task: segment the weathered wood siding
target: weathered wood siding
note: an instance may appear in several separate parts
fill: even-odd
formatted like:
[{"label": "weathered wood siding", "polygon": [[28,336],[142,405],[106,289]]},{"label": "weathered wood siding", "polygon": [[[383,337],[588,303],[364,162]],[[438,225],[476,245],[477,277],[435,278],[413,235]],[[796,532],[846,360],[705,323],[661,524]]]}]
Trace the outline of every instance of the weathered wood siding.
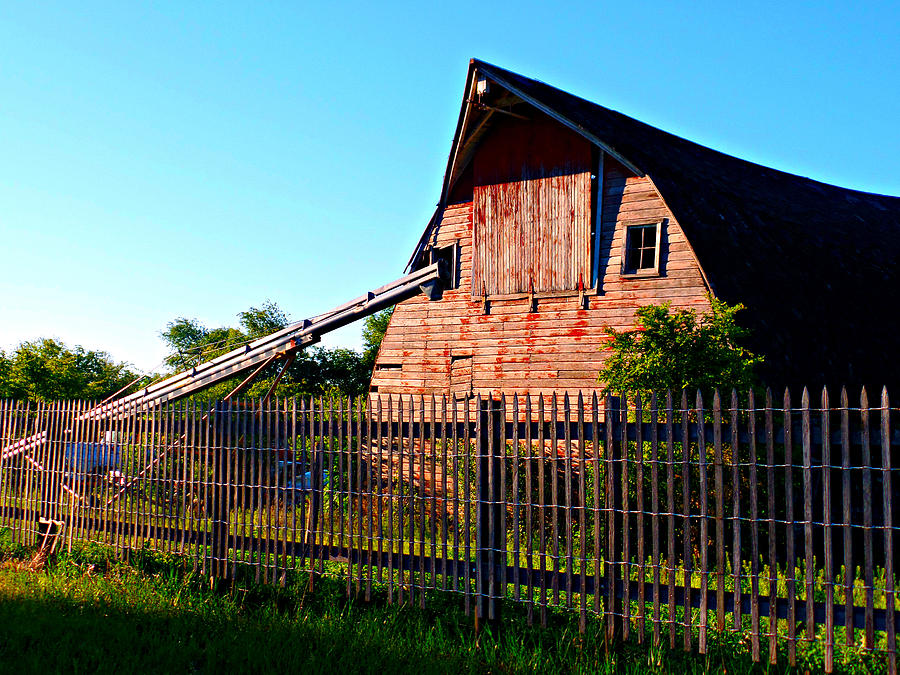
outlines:
[{"label": "weathered wood siding", "polygon": [[474,188],[474,233],[475,251],[471,285],[473,294],[507,294],[534,290],[538,292],[577,289],[580,281],[590,286],[591,176],[591,146],[585,139],[548,120],[524,121],[510,118],[498,123],[483,142],[473,160]]},{"label": "weathered wood siding", "polygon": [[[486,314],[480,294],[473,295],[473,202],[448,206],[431,243],[439,248],[457,242],[460,248],[460,288],[445,292],[441,300],[431,302],[420,296],[397,305],[379,354],[378,364],[402,364],[400,369],[376,370],[371,387],[379,393],[452,395],[460,397],[470,393],[547,393],[552,391],[587,392],[600,389],[595,378],[604,358],[605,326],[621,329],[632,328],[635,309],[643,304],[670,302],[676,307],[708,308],[707,288],[695,257],[681,229],[649,179],[636,177],[607,157],[603,177],[599,288],[580,305],[578,292],[564,291],[537,296],[537,311],[530,311],[528,294],[491,300]],[[620,275],[625,226],[663,221],[660,276],[629,279]]]}]

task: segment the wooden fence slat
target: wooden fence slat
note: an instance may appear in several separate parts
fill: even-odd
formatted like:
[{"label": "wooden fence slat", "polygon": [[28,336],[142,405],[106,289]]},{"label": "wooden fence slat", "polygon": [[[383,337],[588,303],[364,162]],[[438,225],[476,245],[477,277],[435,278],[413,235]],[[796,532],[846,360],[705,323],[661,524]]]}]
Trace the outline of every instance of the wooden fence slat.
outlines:
[{"label": "wooden fence slat", "polygon": [[853,565],[851,519],[850,455],[849,408],[849,399],[846,387],[842,387],[840,404],[841,420],[842,483],[842,509],[843,513],[842,522],[844,557],[844,584],[846,628],[846,646],[852,646],[855,641],[853,602],[853,592],[855,571]]},{"label": "wooden fence slat", "polygon": [[501,394],[499,401],[494,397],[491,403],[491,418],[494,426],[490,441],[491,488],[490,492],[492,529],[490,535],[491,542],[489,595],[490,599],[490,620],[496,622],[499,616],[500,595],[505,591],[507,525],[506,520],[507,510],[502,502],[505,502],[505,470],[506,448],[505,419],[505,395]]},{"label": "wooden fence slat", "polygon": [[874,648],[874,570],[872,550],[873,546],[872,477],[872,465],[870,434],[870,417],[869,404],[866,390],[863,386],[860,397],[860,417],[862,436],[863,512],[864,564],[864,575],[866,602],[865,611],[865,647],[870,650]]},{"label": "wooden fence slat", "polygon": [[[402,439],[394,440],[392,424],[388,424],[386,445],[382,433],[382,424],[384,411],[383,400],[379,397],[377,416],[378,425],[370,439],[369,446],[374,448],[376,455],[376,470],[370,479],[368,505],[369,503],[368,529],[370,558],[368,566],[366,582],[366,599],[370,600],[373,575],[371,553],[375,549],[373,519],[377,517],[378,582],[382,582],[382,576],[385,565],[381,561],[386,546],[388,552],[393,553],[397,535],[395,529],[395,498],[394,445],[402,446]],[[395,572],[393,568],[393,555],[389,555],[386,564],[387,569],[386,574],[388,604],[393,603],[395,583]],[[387,455],[387,536],[384,536],[384,490],[382,486],[382,478],[384,474],[385,454]],[[387,401],[387,419],[390,423],[394,418],[393,397],[389,395]],[[371,405],[367,409],[367,426],[371,429],[372,418]],[[402,397],[398,401],[398,420],[402,420]]]},{"label": "wooden fence slat", "polygon": [[823,577],[826,607],[825,626],[825,661],[824,666],[826,674],[833,672],[834,660],[834,589],[832,535],[832,491],[830,401],[827,387],[823,387],[821,395],[821,421],[823,485],[823,544],[824,564]]},{"label": "wooden fence slat", "polygon": [[[525,461],[526,507],[525,513],[526,549],[526,559],[529,569],[533,569],[535,565],[535,560],[533,548],[533,540],[534,536],[533,523],[534,497],[536,490],[533,482],[533,472],[532,465],[536,457],[533,444],[532,431],[533,414],[531,398],[530,394],[526,394],[525,403],[526,434]],[[535,592],[533,575],[529,574],[527,585],[527,621],[529,625],[533,625],[534,615],[534,604]]]},{"label": "wooden fence slat", "polygon": [[[397,434],[398,460],[399,459],[397,489],[397,536],[399,551],[401,555],[405,552],[405,524],[404,520],[405,504],[404,489],[405,457],[404,446],[405,440],[402,433],[402,425],[399,425]],[[397,590],[397,602],[402,605],[404,601],[405,573],[402,566],[397,571],[398,575]],[[398,420],[402,423],[404,419],[404,409],[403,396],[398,394]],[[411,413],[409,429],[412,434],[412,415]]]},{"label": "wooden fence slat", "polygon": [[[538,418],[539,422],[538,445],[538,501],[539,505],[538,512],[539,544],[540,572],[540,578],[544,580],[547,567],[547,548],[545,523],[546,519],[547,504],[545,490],[545,468],[546,462],[544,429],[545,411],[543,394],[539,394],[538,403]],[[540,586],[540,617],[542,626],[547,626],[546,606],[547,602],[547,591],[546,584],[541,581]]]},{"label": "wooden fence slat", "polygon": [[[561,557],[560,552],[559,511],[560,502],[559,485],[559,459],[558,434],[552,433],[550,440],[551,453],[550,457],[552,477],[551,492],[552,545],[553,578],[551,583],[553,594],[553,604],[558,607],[560,603],[560,594],[559,577]],[[558,395],[554,392],[551,398],[551,420],[559,419],[558,410]]]},{"label": "wooden fence slat", "polygon": [[[566,607],[571,609],[573,605],[574,555],[573,538],[574,534],[573,507],[573,491],[572,450],[571,427],[567,422],[564,433],[564,449],[563,466],[565,482],[562,499],[564,499],[565,519],[566,571],[567,575],[566,590]],[[568,422],[571,417],[570,398],[566,391],[563,398],[563,418]]]},{"label": "wooden fence slat", "polygon": [[769,609],[769,662],[774,666],[777,662],[777,630],[778,626],[777,611],[777,574],[775,508],[775,455],[773,405],[772,391],[767,387],[765,402],[765,427],[767,454],[767,491],[768,501],[767,506],[768,526],[769,580],[768,596],[770,600]]},{"label": "wooden fence slat", "polygon": [[660,543],[659,520],[660,509],[659,498],[659,450],[658,427],[658,411],[656,394],[651,392],[650,403],[650,412],[651,434],[650,442],[651,492],[651,530],[652,550],[653,616],[653,646],[658,648],[660,644]]},{"label": "wooden fence slat", "polygon": [[666,391],[665,428],[667,459],[666,491],[667,497],[667,555],[668,561],[667,566],[669,630],[669,641],[670,649],[675,650],[676,629],[675,593],[676,581],[675,534],[675,510],[674,475],[675,471],[674,434],[674,415],[672,391]]},{"label": "wooden fence slat", "polygon": [[741,515],[740,455],[739,436],[739,416],[738,395],[736,389],[732,389],[730,411],[731,433],[732,496],[732,568],[734,588],[733,592],[734,608],[733,612],[734,630],[739,631],[742,625],[741,590],[742,566],[741,557],[742,538]]},{"label": "wooden fence slat", "polygon": [[810,405],[808,389],[804,387],[802,393],[801,408],[803,466],[804,532],[805,570],[806,637],[809,642],[814,641],[816,628],[814,605],[813,531],[812,526],[813,515],[812,508],[813,501],[812,492],[812,438]]},{"label": "wooden fence slat", "polygon": [[[467,400],[463,403],[465,412],[464,443],[464,531],[464,559],[467,565],[471,565],[471,513],[472,509],[471,494],[471,469],[472,459],[470,430],[471,416],[471,405]],[[471,575],[467,574],[464,581],[465,591],[465,611],[467,615],[471,612],[471,598],[472,594]]]},{"label": "wooden fence slat", "polygon": [[638,592],[637,615],[637,638],[639,644],[643,642],[645,635],[645,583],[644,510],[644,497],[643,470],[644,466],[643,451],[644,444],[643,431],[643,410],[642,395],[637,395],[634,400],[635,436],[635,477],[636,541]]},{"label": "wooden fence slat", "polygon": [[896,675],[897,671],[896,636],[896,628],[894,619],[895,605],[895,598],[893,560],[894,552],[893,548],[892,485],[891,474],[892,468],[890,426],[890,409],[888,392],[885,386],[881,393],[881,446],[883,481],[883,496],[884,558],[885,585],[884,589],[887,618],[886,625],[886,642],[889,671],[892,675]]},{"label": "wooden fence slat", "polygon": [[[234,418],[232,405],[229,400],[224,406],[225,426],[225,432],[223,454],[224,469],[223,476],[221,512],[224,518],[224,526],[221,534],[222,540],[221,544],[224,555],[221,570],[223,578],[228,576],[232,565],[233,557],[229,557],[231,549],[229,545],[230,535],[230,517],[232,501],[231,497],[233,482],[234,456],[234,447],[232,433]],[[282,471],[276,471],[276,496],[279,484],[284,485],[283,476],[278,475]],[[171,438],[174,439],[176,435],[175,428],[171,429]],[[282,585],[286,582],[282,575],[279,580]],[[286,559],[282,567],[286,569]],[[284,546],[285,553],[288,547]]]},{"label": "wooden fence slat", "polygon": [[[338,536],[338,547],[343,549],[345,544],[346,528],[346,499],[350,488],[345,483],[345,438],[345,429],[344,396],[339,394],[338,399],[338,415],[337,446],[336,453],[338,461],[337,480],[332,483],[333,500],[335,491],[337,492],[339,529]],[[276,443],[276,448],[282,447]]]},{"label": "wooden fence slat", "polygon": [[783,403],[784,444],[785,536],[786,559],[785,568],[785,583],[788,605],[787,634],[789,663],[792,668],[796,665],[796,585],[795,570],[796,560],[794,548],[795,533],[794,528],[793,465],[791,398],[789,390],[785,388]]},{"label": "wooden fence slat", "polygon": [[622,624],[622,640],[628,640],[630,636],[631,620],[631,596],[630,589],[631,585],[632,559],[630,547],[631,540],[629,466],[629,447],[628,432],[629,402],[627,397],[624,393],[621,397],[621,421],[620,425],[621,437],[620,443],[621,473],[621,487],[622,537],[622,579],[623,583]]},{"label": "wooden fence slat", "polygon": [[709,577],[708,562],[709,540],[708,526],[709,522],[708,501],[707,450],[705,439],[704,406],[701,392],[698,389],[696,397],[696,416],[698,428],[698,448],[700,503],[700,537],[699,541],[700,555],[700,585],[699,646],[699,652],[703,654],[707,653],[708,611],[708,581]]},{"label": "wooden fence slat", "polygon": [[749,445],[749,481],[750,511],[751,565],[750,570],[751,580],[751,656],[754,663],[758,663],[761,657],[760,650],[760,617],[759,594],[759,566],[760,562],[759,539],[759,515],[758,498],[759,488],[757,470],[758,463],[757,452],[756,405],[754,390],[748,391],[748,428],[750,440]]},{"label": "wooden fence slat", "polygon": [[594,543],[593,561],[594,567],[594,602],[593,606],[595,614],[600,615],[601,599],[600,585],[602,572],[601,567],[602,554],[601,533],[601,516],[600,497],[602,493],[601,484],[599,414],[597,393],[593,392],[591,400],[591,418],[594,484],[593,489],[593,521]]},{"label": "wooden fence slat", "polygon": [[684,651],[690,651],[692,642],[692,616],[693,608],[692,603],[693,551],[691,533],[691,520],[690,516],[691,506],[691,456],[688,401],[686,390],[683,390],[681,400],[681,428],[683,463],[682,467],[683,509],[682,513],[683,527],[684,611],[683,619],[684,629]]},{"label": "wooden fence slat", "polygon": [[[579,633],[584,634],[587,624],[587,540],[588,534],[586,516],[587,510],[585,476],[588,464],[585,443],[585,429],[584,400],[582,394],[579,390],[577,401],[577,417],[578,429],[576,444],[578,451],[579,468],[578,473],[578,504],[579,526],[579,556],[578,560],[580,588],[579,595]],[[514,547],[518,550],[518,544]]]},{"label": "wooden fence slat", "polygon": [[[419,605],[421,609],[425,609],[425,591],[427,587],[426,578],[426,540],[425,521],[427,516],[426,497],[426,476],[425,423],[425,398],[421,394],[419,400],[419,464],[418,468],[419,484],[419,506],[418,511],[419,533]],[[417,512],[414,507],[410,514]]]},{"label": "wooden fence slat", "polygon": [[607,587],[607,597],[605,603],[606,637],[608,643],[612,642],[616,635],[618,622],[616,608],[616,566],[614,560],[617,552],[615,530],[615,503],[614,499],[615,485],[615,444],[614,423],[618,418],[618,410],[614,411],[611,397],[608,393],[604,399],[604,414],[606,435],[605,448],[606,479],[605,494],[607,525],[607,544],[605,554],[604,565]]},{"label": "wooden fence slat", "polygon": [[[416,514],[415,503],[416,495],[415,478],[416,474],[415,421],[415,399],[411,393],[407,399],[409,424],[406,441],[406,448],[407,464],[406,471],[400,473],[406,482],[404,513],[406,517],[406,523],[401,517],[401,524],[407,533],[409,557],[414,557],[416,549]],[[410,605],[416,602],[416,580],[414,568],[410,566],[405,575],[406,579],[405,587],[409,597]],[[401,565],[401,575],[404,573]]]},{"label": "wooden fence slat", "polygon": [[[336,450],[334,416],[334,396],[329,394],[327,420],[327,444],[326,448],[328,484],[327,498],[328,513],[327,540],[325,531],[326,525],[323,511],[323,533],[322,540],[325,545],[321,549],[319,571],[323,576],[325,572],[324,564],[326,557],[330,557],[329,551],[334,542],[333,537],[335,530],[335,488],[338,484],[338,477],[335,471],[335,460]],[[325,494],[325,486],[323,480],[323,498]],[[267,448],[271,448],[271,443],[267,443]]]},{"label": "wooden fence slat", "polygon": [[[447,432],[447,397],[442,393],[441,398],[441,435],[440,439],[442,451],[441,475],[442,479],[441,490],[441,520],[442,542],[442,554],[444,562],[449,559],[449,491],[448,472],[449,462]],[[442,570],[442,590],[447,591],[449,587],[448,571],[445,566]]]},{"label": "wooden fence slat", "polygon": [[724,511],[724,476],[722,438],[722,405],[720,393],[717,388],[714,393],[713,407],[714,455],[714,465],[716,537],[716,609],[717,629],[720,633],[725,627],[725,552]]}]

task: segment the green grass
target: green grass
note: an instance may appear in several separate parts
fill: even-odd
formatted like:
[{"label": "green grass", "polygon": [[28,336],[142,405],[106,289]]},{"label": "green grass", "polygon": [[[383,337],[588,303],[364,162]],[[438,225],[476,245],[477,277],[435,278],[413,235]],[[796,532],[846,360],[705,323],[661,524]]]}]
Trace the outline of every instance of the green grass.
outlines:
[{"label": "green grass", "polygon": [[[312,592],[302,572],[287,578],[284,587],[254,584],[250,578],[212,582],[192,572],[190,560],[148,552],[136,552],[129,563],[117,560],[108,548],[84,547],[59,557],[37,573],[26,566],[30,550],[11,544],[8,536],[0,532],[0,671],[17,673],[92,672],[364,672],[635,673],[786,672],[786,667],[753,666],[741,637],[727,632],[715,637],[709,655],[703,656],[631,643],[608,645],[601,639],[601,624],[592,620],[585,635],[579,635],[575,614],[550,610],[547,628],[527,625],[524,608],[511,604],[504,606],[501,630],[476,632],[457,595],[430,595],[426,610],[386,604],[383,590],[368,603],[345,598],[346,580],[339,577],[317,579]],[[882,668],[883,657],[861,658],[845,667],[843,672],[868,672]],[[805,666],[813,672],[819,669],[813,660]]]}]

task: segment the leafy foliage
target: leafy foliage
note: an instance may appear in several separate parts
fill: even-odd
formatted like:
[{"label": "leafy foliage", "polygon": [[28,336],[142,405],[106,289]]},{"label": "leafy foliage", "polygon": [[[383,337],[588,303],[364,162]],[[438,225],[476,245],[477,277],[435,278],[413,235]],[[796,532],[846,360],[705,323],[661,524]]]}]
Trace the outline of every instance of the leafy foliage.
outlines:
[{"label": "leafy foliage", "polygon": [[753,369],[764,360],[739,345],[749,332],[737,323],[735,315],[745,307],[739,304],[733,306],[710,296],[711,309],[698,317],[693,309],[672,310],[669,304],[643,306],[636,311],[637,328],[627,331],[605,330],[612,339],[606,348],[612,352],[599,373],[599,380],[608,392],[643,392],[686,389],[708,391],[714,388],[745,390],[754,383]]},{"label": "leafy foliage", "polygon": [[125,363],[115,363],[106,352],[86,350],[79,345],[71,349],[57,340],[45,338],[29,342],[22,342],[9,356],[0,351],[0,396],[22,400],[35,400],[51,401],[65,399],[101,400],[134,381],[137,376]]},{"label": "leafy foliage", "polygon": [[[355,397],[367,391],[375,358],[390,317],[389,309],[366,318],[363,330],[364,346],[362,353],[350,349],[313,347],[300,351],[279,382],[274,393],[279,396],[339,395]],[[258,307],[252,307],[238,314],[239,328],[225,327],[210,329],[195,319],[179,318],[169,323],[161,335],[173,352],[165,361],[171,370],[178,372],[219,356],[247,342],[270,334],[287,326],[290,322],[288,315],[275,303],[268,300]],[[269,389],[280,368],[276,363],[263,371],[255,382],[242,394],[250,397],[263,396]],[[222,398],[240,382],[239,377],[212,387],[207,393],[211,398]]]},{"label": "leafy foliage", "polygon": [[362,334],[363,340],[363,359],[370,372],[374,366],[381,343],[384,337],[394,310],[393,306],[371,315],[365,318]]}]

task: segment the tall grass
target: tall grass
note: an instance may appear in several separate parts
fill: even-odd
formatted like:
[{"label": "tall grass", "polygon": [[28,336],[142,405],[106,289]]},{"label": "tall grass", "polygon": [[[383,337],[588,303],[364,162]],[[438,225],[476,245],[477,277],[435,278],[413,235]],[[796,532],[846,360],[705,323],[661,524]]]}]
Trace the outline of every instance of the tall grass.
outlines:
[{"label": "tall grass", "polygon": [[[8,536],[0,532],[0,670],[7,672],[326,672],[681,673],[732,672],[788,672],[786,667],[753,666],[738,635],[724,633],[706,656],[652,649],[646,645],[604,643],[600,623],[592,620],[585,635],[578,634],[577,621],[570,613],[550,610],[547,628],[527,626],[523,609],[511,602],[503,607],[502,625],[476,632],[471,618],[460,612],[458,598],[437,594],[429,599],[427,610],[387,604],[382,589],[369,604],[345,597],[346,581],[338,577],[324,577],[311,592],[304,573],[288,575],[283,586],[255,584],[249,574],[230,581],[211,581],[194,572],[189,559],[137,550],[128,564],[117,559],[111,549],[89,545],[60,556],[38,573],[27,568],[29,550],[11,544]],[[882,667],[876,658],[862,656],[842,666],[844,672],[876,672]],[[815,659],[804,664],[807,670],[817,671]]]}]

